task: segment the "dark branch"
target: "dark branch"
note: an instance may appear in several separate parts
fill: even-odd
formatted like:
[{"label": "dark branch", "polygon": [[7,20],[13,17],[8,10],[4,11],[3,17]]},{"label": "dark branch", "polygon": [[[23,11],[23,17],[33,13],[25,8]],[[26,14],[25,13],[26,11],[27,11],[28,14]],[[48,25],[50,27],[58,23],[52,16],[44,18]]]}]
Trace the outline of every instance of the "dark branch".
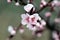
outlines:
[{"label": "dark branch", "polygon": [[42,7],[44,8],[39,9],[41,10],[35,11],[39,13],[48,6],[48,4],[52,2],[54,0],[50,0],[45,6]]}]

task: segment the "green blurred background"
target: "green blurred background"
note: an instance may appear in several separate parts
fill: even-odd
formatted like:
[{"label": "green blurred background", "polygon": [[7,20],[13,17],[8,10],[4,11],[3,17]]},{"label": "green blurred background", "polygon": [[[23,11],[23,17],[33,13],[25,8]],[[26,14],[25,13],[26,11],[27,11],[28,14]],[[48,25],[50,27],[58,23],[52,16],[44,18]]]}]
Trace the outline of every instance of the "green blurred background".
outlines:
[{"label": "green blurred background", "polygon": [[[20,16],[23,12],[24,14],[24,11],[23,6],[19,5],[21,6],[15,6],[15,2],[14,1],[11,3],[7,3],[7,1],[5,0],[0,0],[0,40],[6,40],[6,39],[9,35],[9,34],[7,30],[8,26],[11,25],[14,27],[17,27],[20,23],[21,18]],[[40,38],[35,37],[35,38],[31,35],[31,31],[28,31],[25,27],[25,31],[24,34],[20,34],[19,31],[14,38],[11,40],[49,40],[50,38],[51,33],[50,30],[46,29],[43,33],[42,37]],[[37,8],[38,7],[37,9],[39,9],[39,5],[40,0],[34,0],[34,4]],[[49,10],[48,8],[46,9],[40,13],[42,13],[42,14]],[[49,0],[47,0],[47,1],[48,1]],[[53,18],[52,17],[52,19],[53,19]]]}]

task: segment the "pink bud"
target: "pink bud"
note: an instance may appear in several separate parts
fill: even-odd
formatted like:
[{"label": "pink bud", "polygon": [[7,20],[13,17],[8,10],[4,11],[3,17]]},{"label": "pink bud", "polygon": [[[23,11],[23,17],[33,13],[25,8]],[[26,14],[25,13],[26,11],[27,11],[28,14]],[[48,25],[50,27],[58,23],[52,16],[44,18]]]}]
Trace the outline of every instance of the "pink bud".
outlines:
[{"label": "pink bud", "polygon": [[42,35],[43,34],[39,33],[38,32],[37,37],[41,37]]},{"label": "pink bud", "polygon": [[8,3],[11,3],[11,0],[7,0]]},{"label": "pink bud", "polygon": [[41,0],[41,4],[42,2],[44,6],[48,3],[44,0]]},{"label": "pink bud", "polygon": [[56,5],[56,6],[60,6],[60,0]]},{"label": "pink bud", "polygon": [[44,5],[40,4],[40,8],[43,8],[43,6]]},{"label": "pink bud", "polygon": [[58,36],[59,38],[59,36],[55,30],[52,35],[55,40],[59,40]]},{"label": "pink bud", "polygon": [[21,34],[24,33],[24,29],[20,29],[19,31]]},{"label": "pink bud", "polygon": [[45,15],[46,17],[50,17],[51,15],[51,13],[50,12],[46,12]]},{"label": "pink bud", "polygon": [[58,19],[57,17],[55,20],[56,23],[59,23],[60,21],[59,17]]}]

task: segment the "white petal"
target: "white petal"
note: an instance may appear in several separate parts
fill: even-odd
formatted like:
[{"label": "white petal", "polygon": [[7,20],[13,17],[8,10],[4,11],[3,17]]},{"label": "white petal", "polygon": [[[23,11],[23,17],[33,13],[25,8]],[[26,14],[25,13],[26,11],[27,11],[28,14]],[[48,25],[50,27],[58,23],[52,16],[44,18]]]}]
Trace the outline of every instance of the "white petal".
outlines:
[{"label": "white petal", "polygon": [[41,20],[41,24],[44,25],[46,25],[46,22],[43,20]]},{"label": "white petal", "polygon": [[26,25],[27,23],[25,20],[21,20],[21,23],[22,25]]},{"label": "white petal", "polygon": [[28,5],[24,6],[24,10],[28,12],[30,11],[32,7],[35,7],[31,4],[26,4]]},{"label": "white petal", "polygon": [[14,31],[13,29],[11,32],[11,35],[15,35],[16,33],[15,29]]},{"label": "white petal", "polygon": [[20,6],[19,5],[18,1],[17,3],[15,3],[16,6]]},{"label": "white petal", "polygon": [[21,18],[24,19],[26,18],[26,14],[21,14]]},{"label": "white petal", "polygon": [[13,28],[12,26],[8,26],[8,32],[10,32],[14,29]]}]

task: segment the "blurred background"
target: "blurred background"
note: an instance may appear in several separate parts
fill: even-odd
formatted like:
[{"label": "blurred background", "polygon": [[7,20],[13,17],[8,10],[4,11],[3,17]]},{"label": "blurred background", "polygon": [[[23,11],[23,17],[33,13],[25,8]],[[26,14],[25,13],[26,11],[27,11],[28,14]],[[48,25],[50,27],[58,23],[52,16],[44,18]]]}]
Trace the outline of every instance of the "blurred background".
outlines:
[{"label": "blurred background", "polygon": [[[6,40],[6,39],[9,35],[8,30],[7,29],[9,25],[13,25],[11,26],[16,27],[20,24],[21,17],[20,16],[23,12],[24,14],[24,11],[23,6],[19,5],[21,6],[15,6],[15,2],[14,1],[11,3],[7,3],[7,0],[0,0],[0,40]],[[42,37],[39,38],[35,37],[32,36],[31,31],[30,31],[24,27],[25,29],[24,35],[23,33],[22,35],[18,32],[14,38],[11,40],[49,40],[51,36],[51,31],[50,30],[46,28],[43,33]],[[34,4],[38,11],[39,8],[40,0],[34,0]],[[54,22],[53,21],[57,14],[55,14],[59,11],[58,10],[52,13],[53,15],[51,18],[50,22]],[[46,8],[41,12],[41,15],[45,15],[43,14],[49,10],[50,9]],[[45,0],[47,1],[49,0]],[[26,1],[27,1],[28,0],[26,0]]]}]

